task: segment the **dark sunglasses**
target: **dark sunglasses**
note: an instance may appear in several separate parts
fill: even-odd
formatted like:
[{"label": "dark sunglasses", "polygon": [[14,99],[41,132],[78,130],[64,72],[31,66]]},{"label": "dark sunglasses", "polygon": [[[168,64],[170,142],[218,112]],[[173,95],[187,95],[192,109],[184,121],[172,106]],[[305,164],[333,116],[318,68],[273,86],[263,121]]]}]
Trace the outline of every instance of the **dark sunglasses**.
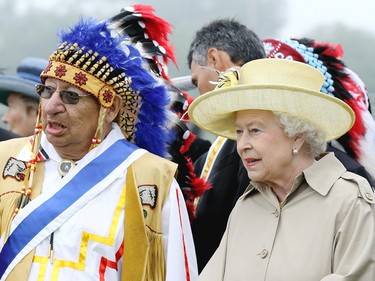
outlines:
[{"label": "dark sunglasses", "polygon": [[55,88],[41,84],[36,84],[35,87],[37,92],[40,96],[42,98],[46,99],[50,99],[55,92],[59,92],[61,100],[66,104],[77,104],[80,100],[81,97],[86,96],[90,96],[90,94],[79,94],[73,91],[65,90],[57,91]]}]

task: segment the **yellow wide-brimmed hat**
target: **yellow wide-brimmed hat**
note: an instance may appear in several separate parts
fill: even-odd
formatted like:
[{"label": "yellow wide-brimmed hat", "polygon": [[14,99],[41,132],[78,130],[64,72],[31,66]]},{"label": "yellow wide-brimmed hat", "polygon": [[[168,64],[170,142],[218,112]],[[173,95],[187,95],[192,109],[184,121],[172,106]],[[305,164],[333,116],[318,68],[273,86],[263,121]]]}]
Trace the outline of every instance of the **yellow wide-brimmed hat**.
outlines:
[{"label": "yellow wide-brimmed hat", "polygon": [[231,139],[236,139],[236,134],[234,126],[235,120],[235,113],[238,111],[252,109],[284,112],[310,122],[325,132],[327,141],[336,139],[346,133],[354,125],[355,115],[351,108],[345,103],[339,99],[319,91],[323,85],[324,77],[320,71],[304,63],[275,58],[255,60],[247,63],[238,70],[229,70],[220,77],[218,85],[214,90],[196,98],[189,108],[188,113],[192,122],[206,131]]}]

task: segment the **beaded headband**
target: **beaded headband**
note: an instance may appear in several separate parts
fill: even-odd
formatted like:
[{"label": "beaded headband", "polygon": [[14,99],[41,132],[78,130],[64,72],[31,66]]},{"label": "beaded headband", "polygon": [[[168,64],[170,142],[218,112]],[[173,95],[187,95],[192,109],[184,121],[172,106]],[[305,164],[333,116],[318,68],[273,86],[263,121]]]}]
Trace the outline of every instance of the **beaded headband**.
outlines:
[{"label": "beaded headband", "polygon": [[112,67],[106,62],[106,57],[101,57],[98,61],[98,53],[95,53],[91,50],[84,52],[84,48],[80,48],[77,43],[73,43],[63,42],[54,53],[50,56],[48,65],[41,75],[43,81],[48,77],[50,77],[65,81],[82,90],[89,93],[95,97],[103,107],[108,107],[112,105],[116,92],[120,95],[125,91],[125,86],[129,86],[128,80],[125,80],[125,73],[116,73]]},{"label": "beaded headband", "polygon": [[315,68],[319,70],[325,77],[325,81],[320,91],[327,94],[333,96],[334,89],[332,77],[330,73],[328,73],[327,68],[314,52],[314,50],[312,47],[308,47],[302,44],[295,40],[289,39],[264,39],[263,42],[265,47],[266,53],[267,58],[278,58],[298,61],[306,63]]}]

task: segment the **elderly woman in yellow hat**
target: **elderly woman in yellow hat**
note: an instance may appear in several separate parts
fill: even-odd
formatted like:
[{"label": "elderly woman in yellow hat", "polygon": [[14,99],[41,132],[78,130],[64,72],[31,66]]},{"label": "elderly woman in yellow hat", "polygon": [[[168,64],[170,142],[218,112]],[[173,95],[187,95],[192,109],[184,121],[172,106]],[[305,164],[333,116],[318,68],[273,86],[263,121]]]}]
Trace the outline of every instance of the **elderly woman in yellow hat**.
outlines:
[{"label": "elderly woman in yellow hat", "polygon": [[347,171],[333,153],[324,153],[327,141],[338,138],[349,130],[354,122],[354,113],[345,103],[334,97],[319,92],[324,80],[323,74],[312,67],[299,62],[277,59],[262,59],[247,63],[239,70],[230,70],[223,74],[216,89],[196,99],[188,110],[192,121],[202,128],[215,134],[237,140],[237,150],[251,180],[249,186],[232,211],[224,236],[219,247],[199,277],[199,281],[240,280],[316,281],[321,280],[347,280],[364,281],[375,280],[375,199],[373,191],[365,179]]}]

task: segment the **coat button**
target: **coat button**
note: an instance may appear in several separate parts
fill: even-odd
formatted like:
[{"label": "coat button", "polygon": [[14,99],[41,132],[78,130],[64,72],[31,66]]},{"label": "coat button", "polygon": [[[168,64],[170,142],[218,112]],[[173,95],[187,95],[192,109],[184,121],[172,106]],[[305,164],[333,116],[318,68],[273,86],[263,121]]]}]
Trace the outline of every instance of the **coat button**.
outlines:
[{"label": "coat button", "polygon": [[261,254],[260,252],[260,256],[263,260],[266,256],[267,258],[268,252],[268,251],[264,249],[265,250],[262,250]]},{"label": "coat button", "polygon": [[276,218],[278,218],[280,214],[280,212],[276,209],[274,214]]},{"label": "coat button", "polygon": [[374,198],[373,194],[372,194],[368,192],[365,194],[365,195],[368,200],[373,201],[374,199]]}]

